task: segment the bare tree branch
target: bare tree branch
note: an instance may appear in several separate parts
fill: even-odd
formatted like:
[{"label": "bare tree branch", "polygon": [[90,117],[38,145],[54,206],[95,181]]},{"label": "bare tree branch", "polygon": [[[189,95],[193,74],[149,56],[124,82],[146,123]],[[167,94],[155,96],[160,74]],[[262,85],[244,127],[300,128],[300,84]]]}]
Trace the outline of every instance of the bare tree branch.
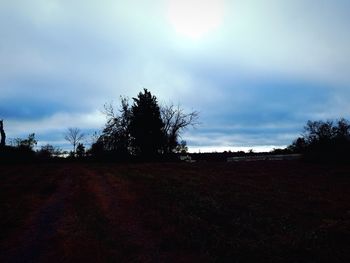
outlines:
[{"label": "bare tree branch", "polygon": [[68,142],[72,144],[73,148],[73,152],[75,155],[76,151],[76,148],[79,142],[83,141],[82,140],[85,136],[80,130],[79,128],[68,128],[67,132],[66,132],[64,137]]},{"label": "bare tree branch", "polygon": [[163,105],[161,108],[161,112],[162,118],[164,125],[164,132],[168,140],[167,145],[168,147],[167,151],[171,151],[177,146],[178,142],[178,138],[181,137],[181,132],[186,129],[190,126],[195,126],[199,124],[198,120],[199,118],[199,112],[195,111],[189,113],[185,113],[179,105],[175,106],[172,104],[168,105]]}]

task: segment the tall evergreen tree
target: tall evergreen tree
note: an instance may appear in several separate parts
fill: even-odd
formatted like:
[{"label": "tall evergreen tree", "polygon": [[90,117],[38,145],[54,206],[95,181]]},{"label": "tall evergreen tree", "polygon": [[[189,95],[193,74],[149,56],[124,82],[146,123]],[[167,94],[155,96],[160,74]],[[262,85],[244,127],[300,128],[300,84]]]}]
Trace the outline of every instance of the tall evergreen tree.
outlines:
[{"label": "tall evergreen tree", "polygon": [[164,124],[161,117],[160,108],[157,101],[156,97],[151,94],[147,89],[144,89],[143,93],[141,92],[138,94],[137,98],[133,98],[134,103],[131,109],[130,132],[132,138],[132,142],[134,153],[143,157],[144,158],[152,158],[161,153],[163,148],[164,142]]}]

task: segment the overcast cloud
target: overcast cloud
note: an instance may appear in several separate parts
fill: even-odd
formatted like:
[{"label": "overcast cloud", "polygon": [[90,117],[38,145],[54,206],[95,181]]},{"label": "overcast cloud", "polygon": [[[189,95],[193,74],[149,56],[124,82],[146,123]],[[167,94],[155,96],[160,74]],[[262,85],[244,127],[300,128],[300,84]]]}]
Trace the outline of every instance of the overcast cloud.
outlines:
[{"label": "overcast cloud", "polygon": [[225,6],[221,25],[214,30],[199,39],[192,39],[177,33],[167,16],[168,0],[124,1],[13,0],[0,0],[0,118],[4,119],[8,138],[23,136],[35,131],[39,142],[63,145],[63,131],[69,127],[78,127],[89,133],[102,129],[105,119],[100,112],[104,103],[112,101],[118,102],[120,96],[133,97],[144,88],[148,88],[163,103],[172,102],[181,104],[186,110],[199,110],[201,124],[196,129],[187,131],[183,136],[193,150],[242,149],[238,147],[275,147],[287,145],[301,132],[307,119],[350,118],[350,35],[348,27],[350,23],[350,2],[345,0],[308,1],[294,0],[231,0],[223,1]]}]

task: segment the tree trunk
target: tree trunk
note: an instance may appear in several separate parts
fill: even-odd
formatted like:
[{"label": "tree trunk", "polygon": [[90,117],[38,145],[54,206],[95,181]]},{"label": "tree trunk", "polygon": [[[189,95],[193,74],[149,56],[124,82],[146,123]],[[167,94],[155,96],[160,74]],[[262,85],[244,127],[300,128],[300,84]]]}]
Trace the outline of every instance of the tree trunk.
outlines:
[{"label": "tree trunk", "polygon": [[0,145],[1,149],[3,147],[5,147],[6,134],[5,133],[3,127],[3,120],[1,120],[0,123],[0,130],[1,138]]}]

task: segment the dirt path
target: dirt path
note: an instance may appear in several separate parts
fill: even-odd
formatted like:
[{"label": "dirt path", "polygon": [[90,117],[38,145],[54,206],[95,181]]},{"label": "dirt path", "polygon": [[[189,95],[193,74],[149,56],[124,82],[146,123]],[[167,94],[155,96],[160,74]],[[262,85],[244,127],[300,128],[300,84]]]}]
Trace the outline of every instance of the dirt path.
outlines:
[{"label": "dirt path", "polygon": [[54,188],[53,193],[45,197],[47,198],[35,206],[22,225],[7,241],[4,245],[3,252],[0,259],[4,262],[38,262],[42,258],[43,254],[51,253],[54,248],[54,242],[56,234],[57,225],[65,210],[68,199],[68,194],[72,186],[72,174],[70,169],[60,169],[49,175],[46,175],[52,177],[51,180],[55,180],[57,183]]},{"label": "dirt path", "polygon": [[145,228],[142,223],[142,218],[138,212],[137,202],[139,197],[131,188],[129,182],[113,175],[106,173],[101,173],[93,172],[90,170],[85,170],[84,172],[89,179],[88,181],[88,188],[89,192],[94,194],[99,207],[104,216],[107,220],[114,238],[119,238],[122,243],[122,249],[124,252],[120,259],[122,259],[128,262],[132,261],[139,262],[156,262],[159,257],[159,254],[157,250],[157,243],[159,243],[159,239],[155,234]]},{"label": "dirt path", "polygon": [[[125,170],[117,170],[122,167],[116,167],[112,174],[106,169],[84,169],[84,173],[88,179],[87,181],[87,191],[95,196],[94,198],[108,226],[109,236],[112,240],[112,252],[118,252],[110,255],[118,262],[195,262],[193,255],[187,251],[183,251],[178,248],[175,251],[169,248],[163,246],[168,241],[164,240],[164,235],[170,227],[166,223],[162,221],[162,216],[158,213],[160,212],[144,206],[143,199],[152,192],[144,182],[125,179]],[[148,222],[152,222],[152,227]]]},{"label": "dirt path", "polygon": [[[53,171],[48,176],[56,182],[55,191],[35,206],[22,224],[6,241],[2,246],[1,262],[149,262],[179,262],[186,261],[182,255],[159,250],[162,241],[161,231],[151,229],[144,225],[145,209],[141,205],[141,198],[145,194],[141,184],[133,183],[118,175],[109,173],[101,168],[92,169],[83,165],[74,164]],[[154,214],[147,214],[148,218]]]}]

